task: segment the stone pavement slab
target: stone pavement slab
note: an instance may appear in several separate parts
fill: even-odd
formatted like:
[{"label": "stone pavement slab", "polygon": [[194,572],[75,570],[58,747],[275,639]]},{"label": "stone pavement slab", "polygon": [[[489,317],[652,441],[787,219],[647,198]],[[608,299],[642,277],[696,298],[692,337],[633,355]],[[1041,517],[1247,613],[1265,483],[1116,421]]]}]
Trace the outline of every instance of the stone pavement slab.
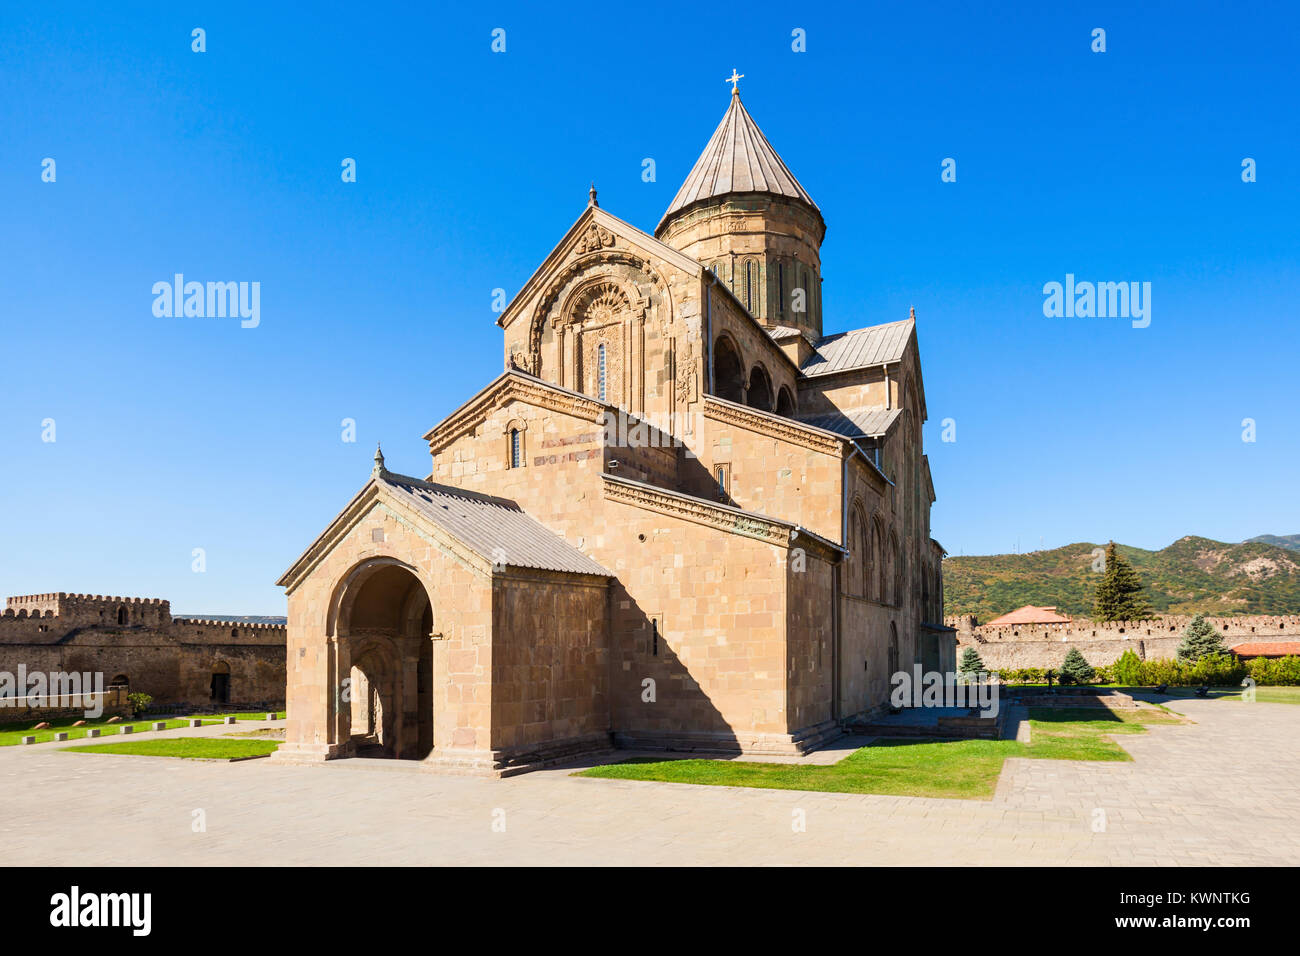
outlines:
[{"label": "stone pavement slab", "polygon": [[[0,835],[9,865],[273,865],[723,864],[1198,865],[1300,865],[1300,706],[1186,699],[1172,706],[1196,722],[1117,738],[1135,761],[1099,763],[1018,759],[1008,760],[993,800],[975,801],[697,786],[579,778],[563,767],[502,779],[437,775],[401,761],[338,761],[317,767],[280,765],[263,760],[229,764],[140,757],[91,757],[60,752],[61,744],[0,748]],[[194,810],[202,810],[206,829],[194,833]]]}]

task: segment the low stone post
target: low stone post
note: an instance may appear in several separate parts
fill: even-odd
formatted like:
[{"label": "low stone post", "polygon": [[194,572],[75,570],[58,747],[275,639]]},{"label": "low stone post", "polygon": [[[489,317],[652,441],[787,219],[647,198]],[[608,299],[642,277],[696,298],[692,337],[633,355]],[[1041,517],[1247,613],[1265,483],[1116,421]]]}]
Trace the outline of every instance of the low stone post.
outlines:
[{"label": "low stone post", "polygon": [[155,732],[156,731],[166,730],[166,721],[158,721],[153,723],[152,728]]},{"label": "low stone post", "polygon": [[54,734],[54,739],[56,742],[60,742],[68,740],[68,732],[58,732]]},{"label": "low stone post", "polygon": [[35,736],[23,736],[21,740],[22,745],[28,745],[35,744],[36,740]]},{"label": "low stone post", "polygon": [[89,728],[87,731],[87,736],[92,738],[96,738],[100,736],[101,732],[100,728]]},{"label": "low stone post", "polygon": [[193,718],[189,720],[189,726],[193,728],[194,727],[202,727],[202,720],[198,718]]},{"label": "low stone post", "polygon": [[232,725],[236,723],[236,718],[233,716],[227,716],[223,719],[223,723],[228,725]]},{"label": "low stone post", "polygon": [[120,728],[120,734],[129,734],[133,732],[133,729],[132,725],[122,725]]}]

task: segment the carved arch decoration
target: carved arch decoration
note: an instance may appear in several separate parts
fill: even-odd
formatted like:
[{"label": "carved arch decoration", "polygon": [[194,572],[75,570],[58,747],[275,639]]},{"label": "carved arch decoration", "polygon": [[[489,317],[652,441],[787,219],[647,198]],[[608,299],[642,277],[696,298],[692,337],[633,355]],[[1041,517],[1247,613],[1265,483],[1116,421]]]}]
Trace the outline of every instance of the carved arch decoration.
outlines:
[{"label": "carved arch decoration", "polygon": [[552,320],[553,327],[561,331],[556,346],[560,383],[602,401],[621,406],[630,382],[635,353],[629,326],[636,328],[644,316],[645,310],[634,284],[599,270],[573,284],[564,297]]},{"label": "carved arch decoration", "polygon": [[586,324],[601,326],[621,320],[627,315],[635,313],[634,300],[622,283],[612,277],[598,273],[576,285],[567,297],[555,320],[555,325],[572,324]]},{"label": "carved arch decoration", "polygon": [[[605,265],[623,265],[638,271],[653,288],[651,294],[655,299],[656,311],[665,327],[673,323],[671,297],[666,293],[667,281],[649,261],[630,253],[615,249],[607,249],[603,251],[581,255],[556,273],[545,287],[532,316],[529,329],[529,350],[527,358],[535,375],[540,372],[541,342],[546,322],[560,297],[576,278],[589,273],[592,280],[604,280],[618,283],[628,297],[634,316],[644,320],[650,312],[651,296],[643,295],[638,288],[628,289],[629,283],[599,268]],[[576,286],[565,298],[566,305],[577,290]],[[557,316],[562,319],[568,311],[562,307]]]}]

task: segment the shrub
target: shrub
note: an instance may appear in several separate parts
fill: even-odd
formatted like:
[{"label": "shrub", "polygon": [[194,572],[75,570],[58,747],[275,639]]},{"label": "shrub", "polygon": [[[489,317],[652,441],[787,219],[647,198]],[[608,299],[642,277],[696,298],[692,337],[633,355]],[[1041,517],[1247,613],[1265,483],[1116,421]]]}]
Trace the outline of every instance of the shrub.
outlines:
[{"label": "shrub", "polygon": [[1124,685],[1135,686],[1141,683],[1142,662],[1132,648],[1128,648],[1112,666],[1114,682]]},{"label": "shrub", "polygon": [[1294,686],[1300,685],[1300,657],[1288,656],[1282,658],[1272,659],[1259,657],[1252,659],[1245,664],[1247,674],[1257,685]]},{"label": "shrub", "polygon": [[1034,668],[1002,668],[997,671],[998,677],[1004,682],[1010,684],[1028,684],[1045,682],[1045,670],[1041,668]]},{"label": "shrub", "polygon": [[1137,662],[1135,667],[1123,658],[1115,665],[1118,671],[1123,663],[1123,675],[1117,679],[1122,683],[1138,686],[1154,686],[1164,684],[1172,686],[1195,686],[1203,684],[1222,686],[1237,685],[1248,675],[1247,666],[1233,656],[1226,654],[1210,654],[1194,662],[1165,659],[1160,659]]},{"label": "shrub", "polygon": [[150,694],[139,692],[132,692],[127,695],[127,699],[133,714],[138,714],[147,709],[154,699]]},{"label": "shrub", "polygon": [[1190,675],[1192,679],[1189,683],[1195,684],[1199,683],[1215,685],[1233,685],[1240,684],[1247,674],[1247,668],[1240,660],[1227,653],[1214,653],[1202,657],[1191,666]]}]

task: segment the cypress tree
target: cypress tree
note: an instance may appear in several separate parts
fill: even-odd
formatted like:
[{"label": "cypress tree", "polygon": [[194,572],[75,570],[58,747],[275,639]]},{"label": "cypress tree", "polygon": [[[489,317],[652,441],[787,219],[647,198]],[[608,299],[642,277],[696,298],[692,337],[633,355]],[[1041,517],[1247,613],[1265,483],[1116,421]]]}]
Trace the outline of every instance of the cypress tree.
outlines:
[{"label": "cypress tree", "polygon": [[1154,616],[1152,610],[1143,593],[1144,587],[1136,571],[1118,552],[1115,543],[1111,540],[1106,549],[1103,576],[1096,589],[1093,619],[1100,622],[1145,620]]}]

